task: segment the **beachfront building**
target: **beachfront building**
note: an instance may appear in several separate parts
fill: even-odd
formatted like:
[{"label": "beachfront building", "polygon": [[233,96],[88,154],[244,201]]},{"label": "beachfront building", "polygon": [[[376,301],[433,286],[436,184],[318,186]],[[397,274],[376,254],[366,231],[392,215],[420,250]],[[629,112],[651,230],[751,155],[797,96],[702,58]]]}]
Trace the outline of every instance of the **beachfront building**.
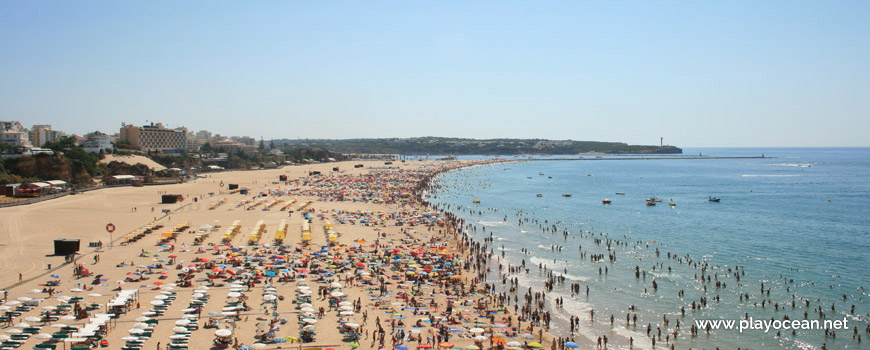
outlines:
[{"label": "beachfront building", "polygon": [[42,125],[35,125],[31,128],[30,137],[32,144],[36,147],[40,147],[44,146],[47,142],[57,142],[67,135],[63,132],[58,130],[52,130],[52,126],[47,124]]},{"label": "beachfront building", "polygon": [[21,123],[17,121],[0,121],[0,143],[8,146],[29,148],[33,146],[30,140],[29,131],[23,127]]},{"label": "beachfront building", "polygon": [[181,153],[185,151],[187,139],[187,130],[183,128],[170,129],[166,128],[160,123],[152,124],[141,126],[127,125],[123,125],[120,131],[120,138],[121,142],[127,142],[133,148],[145,151],[158,151],[162,153]]},{"label": "beachfront building", "polygon": [[101,132],[96,131],[85,136],[86,141],[82,145],[85,151],[89,153],[98,153],[102,150],[107,153],[111,151],[113,147],[111,140],[111,136]]}]

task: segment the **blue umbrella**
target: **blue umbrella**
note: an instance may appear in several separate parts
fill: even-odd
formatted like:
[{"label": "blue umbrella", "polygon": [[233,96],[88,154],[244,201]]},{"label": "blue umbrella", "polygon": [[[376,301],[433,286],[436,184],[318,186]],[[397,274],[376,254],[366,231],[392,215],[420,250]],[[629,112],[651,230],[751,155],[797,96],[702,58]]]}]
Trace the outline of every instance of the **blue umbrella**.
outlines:
[{"label": "blue umbrella", "polygon": [[52,274],[51,277],[56,278],[61,278],[60,275],[56,274]]},{"label": "blue umbrella", "polygon": [[404,345],[405,344],[400,344],[395,347],[395,349],[400,350],[408,350],[408,346]]},{"label": "blue umbrella", "polygon": [[565,346],[569,348],[577,348],[580,346],[577,343],[568,341],[570,342],[568,342],[565,343]]}]

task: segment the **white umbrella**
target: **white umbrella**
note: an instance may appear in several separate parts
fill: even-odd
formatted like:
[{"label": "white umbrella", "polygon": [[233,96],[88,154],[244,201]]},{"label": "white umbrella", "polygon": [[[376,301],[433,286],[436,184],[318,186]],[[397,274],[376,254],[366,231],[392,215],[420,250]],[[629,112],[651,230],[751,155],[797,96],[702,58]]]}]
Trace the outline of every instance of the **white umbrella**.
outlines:
[{"label": "white umbrella", "polygon": [[264,349],[268,346],[266,344],[262,343],[255,343],[251,345],[252,350],[253,349]]},{"label": "white umbrella", "polygon": [[71,289],[70,290],[70,291],[76,293],[83,292],[83,289],[79,288],[73,288]]},{"label": "white umbrella", "polygon": [[0,311],[7,311],[11,309],[11,307],[10,306],[2,305],[4,306],[0,306]]},{"label": "white umbrella", "polygon": [[473,328],[469,329],[469,332],[476,334],[480,334],[484,332],[484,329],[482,328]]},{"label": "white umbrella", "polygon": [[176,325],[183,326],[189,325],[191,323],[189,320],[185,319],[180,319],[175,322]]},{"label": "white umbrella", "polygon": [[11,339],[11,337],[7,335],[3,334],[4,335],[0,335],[0,341],[7,341]]},{"label": "white umbrella", "polygon": [[342,288],[342,285],[340,283],[336,282],[332,282],[331,284],[330,282],[330,287],[335,288]]},{"label": "white umbrella", "polygon": [[483,342],[489,339],[488,337],[482,335],[478,335],[478,336],[473,337],[473,340],[477,342]]},{"label": "white umbrella", "polygon": [[92,293],[88,294],[88,296],[93,297],[101,297],[102,295],[103,294],[95,293]]},{"label": "white umbrella", "polygon": [[178,334],[170,336],[170,339],[185,339],[190,338],[188,337],[190,336],[181,334]]},{"label": "white umbrella", "polygon": [[30,316],[31,317],[26,317],[24,320],[28,322],[39,322],[42,320],[38,317]]},{"label": "white umbrella", "polygon": [[303,327],[302,330],[313,330],[317,328],[313,325],[307,325]]},{"label": "white umbrella", "polygon": [[313,307],[313,305],[309,303],[302,303],[304,304],[300,304],[300,308],[309,308]]},{"label": "white umbrella", "polygon": [[132,328],[142,329],[146,329],[149,328],[149,325],[145,323],[137,323],[133,325]]},{"label": "white umbrella", "polygon": [[225,312],[221,312],[221,315],[226,316],[231,316],[236,314],[236,313],[231,311],[227,311]]},{"label": "white umbrella", "polygon": [[138,322],[143,322],[151,320],[151,318],[149,317],[141,316],[137,318],[134,320]]},{"label": "white umbrella", "polygon": [[51,339],[52,337],[52,335],[51,334],[41,333],[42,334],[38,334],[34,337],[37,339],[41,339],[42,340],[47,339]]},{"label": "white umbrella", "polygon": [[215,335],[221,337],[226,337],[232,335],[232,331],[228,329],[220,329],[214,332]]},{"label": "white umbrella", "polygon": [[56,323],[51,325],[52,328],[63,328],[68,327],[68,325],[60,323]]},{"label": "white umbrella", "polygon": [[236,298],[241,297],[241,293],[235,292],[229,292],[227,296],[231,298]]},{"label": "white umbrella", "polygon": [[30,294],[35,294],[42,293],[43,291],[39,289],[32,289],[27,292]]},{"label": "white umbrella", "polygon": [[18,323],[13,326],[14,328],[18,328],[22,329],[26,328],[30,328],[30,324],[24,323]]},{"label": "white umbrella", "polygon": [[121,338],[121,340],[128,341],[138,341],[141,339],[138,337],[131,336],[128,336]]},{"label": "white umbrella", "polygon": [[187,308],[182,310],[183,313],[189,313],[196,312],[196,309],[194,308]]},{"label": "white umbrella", "polygon": [[352,306],[346,305],[348,306],[341,306],[340,305],[339,310],[344,311],[352,311],[354,308]]},{"label": "white umbrella", "polygon": [[133,328],[128,330],[128,333],[133,334],[142,334],[146,332],[142,329],[137,328]]},{"label": "white umbrella", "polygon": [[152,305],[157,306],[164,305],[164,302],[160,300],[154,300],[149,303]]},{"label": "white umbrella", "polygon": [[354,313],[354,311],[341,311],[339,314],[342,316],[352,316]]},{"label": "white umbrella", "polygon": [[64,315],[66,316],[62,316],[58,319],[66,321],[76,320],[76,317],[71,315]]},{"label": "white umbrella", "polygon": [[9,306],[13,306],[21,304],[21,302],[16,300],[12,301],[10,301],[5,304],[5,305]]},{"label": "white umbrella", "polygon": [[309,324],[314,324],[318,321],[315,319],[310,318],[306,318],[302,320],[302,321]]},{"label": "white umbrella", "polygon": [[512,342],[507,342],[505,345],[508,347],[521,347],[522,345],[523,344],[517,341],[510,341]]},{"label": "white umbrella", "polygon": [[346,326],[353,329],[358,328],[360,325],[356,323],[345,323],[345,327]]},{"label": "white umbrella", "polygon": [[24,302],[29,301],[34,299],[27,297],[20,297],[16,299],[18,300],[16,301]]},{"label": "white umbrella", "polygon": [[164,300],[168,299],[168,296],[164,295],[157,295],[153,298],[156,300]]},{"label": "white umbrella", "polygon": [[57,309],[57,307],[55,306],[49,306],[51,305],[42,307],[43,310],[52,311]]},{"label": "white umbrella", "polygon": [[174,332],[179,333],[187,333],[190,331],[186,328],[182,327],[174,327],[173,330]]},{"label": "white umbrella", "polygon": [[342,301],[337,305],[342,306],[349,306],[353,304],[349,301]]},{"label": "white umbrella", "polygon": [[277,296],[273,295],[267,295],[263,297],[263,300],[268,301],[273,301],[277,299]]},{"label": "white umbrella", "polygon": [[12,329],[8,329],[4,332],[6,333],[13,334],[21,334],[23,331],[21,329],[13,328]]},{"label": "white umbrella", "polygon": [[347,295],[345,293],[336,291],[337,292],[332,292],[330,295],[333,297],[343,297]]},{"label": "white umbrella", "polygon": [[316,311],[313,308],[309,307],[305,308],[302,308],[301,311],[304,312],[312,312],[312,313]]}]

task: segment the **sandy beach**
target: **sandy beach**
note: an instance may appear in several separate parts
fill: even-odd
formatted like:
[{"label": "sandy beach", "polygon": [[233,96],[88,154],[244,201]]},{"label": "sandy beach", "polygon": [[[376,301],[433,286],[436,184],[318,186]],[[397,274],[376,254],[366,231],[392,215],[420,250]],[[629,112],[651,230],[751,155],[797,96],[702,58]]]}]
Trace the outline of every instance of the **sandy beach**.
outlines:
[{"label": "sandy beach", "polygon": [[[463,241],[447,217],[422,207],[416,192],[424,179],[439,171],[468,164],[428,162],[389,165],[369,160],[361,169],[348,162],[310,165],[268,170],[221,172],[181,184],[139,187],[121,187],[82,193],[31,205],[1,209],[2,242],[0,258],[6,273],[0,276],[0,287],[9,292],[4,305],[10,317],[4,325],[3,335],[16,338],[22,349],[38,346],[70,348],[80,339],[89,342],[105,339],[111,348],[167,349],[254,348],[469,348],[551,347],[552,337],[527,322],[518,323],[516,316],[485,292],[482,277],[488,263],[480,249]],[[71,264],[62,256],[53,256],[53,239],[81,239],[81,249]],[[185,200],[175,204],[158,204],[162,194],[181,194]],[[247,195],[229,191],[230,183],[249,190]],[[116,229],[111,235],[105,228],[110,222]],[[89,247],[90,242],[102,242],[102,248]],[[288,182],[279,182],[279,175],[287,175]],[[323,175],[309,176],[310,171],[320,171]],[[477,258],[465,253],[477,251]],[[310,238],[302,231],[308,226]]]}]

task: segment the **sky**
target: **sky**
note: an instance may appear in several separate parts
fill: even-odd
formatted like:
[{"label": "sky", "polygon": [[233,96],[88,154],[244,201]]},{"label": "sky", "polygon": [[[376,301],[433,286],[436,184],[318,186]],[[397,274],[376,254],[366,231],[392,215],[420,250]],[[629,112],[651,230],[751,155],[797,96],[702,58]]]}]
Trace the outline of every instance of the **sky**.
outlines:
[{"label": "sky", "polygon": [[26,126],[49,124],[68,133],[118,132],[122,122],[137,124],[161,122],[168,126],[268,139],[327,138],[377,138],[431,136],[483,138],[539,138],[626,142],[632,144],[670,144],[682,147],[870,147],[870,36],[869,1],[268,1],[217,1],[0,1],[0,120],[19,120]]}]

